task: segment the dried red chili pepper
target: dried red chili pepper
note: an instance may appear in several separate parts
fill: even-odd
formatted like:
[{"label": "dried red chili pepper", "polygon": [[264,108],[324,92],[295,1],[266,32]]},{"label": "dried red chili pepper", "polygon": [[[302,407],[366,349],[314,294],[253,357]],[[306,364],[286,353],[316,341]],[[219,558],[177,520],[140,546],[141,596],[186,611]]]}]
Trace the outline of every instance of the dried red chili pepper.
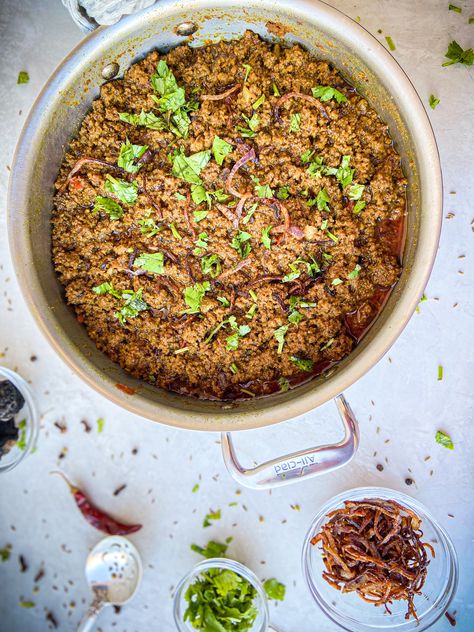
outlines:
[{"label": "dried red chili pepper", "polygon": [[61,472],[57,471],[52,474],[59,474],[66,482],[75,500],[77,506],[86,520],[94,527],[99,530],[110,535],[127,535],[136,532],[142,528],[142,524],[129,525],[121,523],[93,505],[84,493],[77,487],[71,484],[67,477]]},{"label": "dried red chili pepper", "polygon": [[115,383],[116,388],[129,395],[132,395],[136,393],[136,389],[133,388],[128,386],[121,383],[117,383],[116,385]]}]

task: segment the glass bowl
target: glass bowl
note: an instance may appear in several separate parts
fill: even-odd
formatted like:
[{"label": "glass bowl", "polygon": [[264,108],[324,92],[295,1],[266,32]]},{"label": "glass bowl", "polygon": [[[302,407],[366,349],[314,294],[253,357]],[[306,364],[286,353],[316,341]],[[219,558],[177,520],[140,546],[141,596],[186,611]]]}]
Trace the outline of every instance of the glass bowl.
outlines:
[{"label": "glass bowl", "polygon": [[39,418],[35,403],[29,386],[23,378],[13,371],[4,367],[0,367],[0,382],[7,380],[13,383],[23,396],[25,401],[22,409],[15,415],[16,425],[21,424],[20,429],[19,441],[5,454],[0,457],[0,473],[10,471],[20,463],[32,450],[35,446],[39,429]]},{"label": "glass bowl", "polygon": [[233,560],[222,558],[212,558],[201,562],[194,566],[188,574],[181,580],[176,589],[174,600],[174,618],[176,626],[179,632],[196,632],[196,630],[189,621],[184,622],[184,616],[188,603],[184,597],[187,589],[201,573],[210,569],[224,569],[231,570],[241,576],[255,587],[257,594],[254,604],[258,612],[257,617],[250,631],[253,632],[264,632],[274,628],[269,628],[269,615],[267,598],[261,582],[249,568]]},{"label": "glass bowl", "polygon": [[[456,553],[452,542],[442,527],[423,505],[411,497],[392,489],[373,487],[352,489],[332,498],[322,507],[314,519],[305,539],[302,554],[303,573],[311,594],[318,605],[331,620],[342,628],[350,632],[368,632],[390,630],[403,632],[422,631],[428,629],[445,613],[456,591],[458,580],[458,565]],[[431,559],[422,593],[413,598],[419,621],[412,618],[406,620],[407,602],[402,600],[393,602],[390,606],[391,614],[387,613],[384,607],[367,603],[355,593],[343,593],[335,589],[323,579],[322,572],[325,568],[322,557],[320,545],[312,545],[310,541],[320,530],[322,525],[327,522],[326,514],[344,506],[344,500],[357,501],[376,498],[386,500],[393,500],[415,512],[422,521],[423,541],[430,543],[434,548],[437,557]]]}]

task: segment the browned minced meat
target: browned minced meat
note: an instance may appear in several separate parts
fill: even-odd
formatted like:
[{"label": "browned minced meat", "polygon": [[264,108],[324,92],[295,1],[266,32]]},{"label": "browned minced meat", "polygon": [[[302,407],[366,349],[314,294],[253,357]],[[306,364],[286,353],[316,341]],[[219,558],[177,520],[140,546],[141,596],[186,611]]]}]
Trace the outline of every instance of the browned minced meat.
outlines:
[{"label": "browned minced meat", "polygon": [[[52,223],[54,264],[68,300],[98,347],[131,374],[163,388],[206,398],[231,399],[262,395],[293,386],[326,369],[349,354],[380,309],[400,274],[400,256],[405,212],[405,180],[385,123],[328,62],[316,59],[297,45],[289,48],[263,42],[250,31],[242,39],[195,48],[179,46],[163,57],[156,51],[131,67],[122,78],[105,84],[69,148],[59,174]],[[239,169],[231,184],[237,192],[255,195],[255,178],[272,189],[273,200],[260,203],[248,223],[233,227],[237,199],[231,194],[225,203],[214,203],[206,218],[197,223],[192,215],[197,205],[189,200],[190,184],[172,175],[173,151],[181,147],[186,155],[211,148],[215,134],[232,144],[233,150],[219,167],[213,156],[200,175],[207,190],[224,189],[232,166],[253,147],[256,158]],[[188,139],[183,140],[168,131],[158,131],[122,122],[118,113],[149,111],[161,116],[149,81],[159,60],[164,58],[189,99],[198,96],[199,108],[192,113]],[[335,175],[312,176],[300,156],[309,149],[328,166],[339,167],[343,156],[350,156],[354,183],[366,185],[361,199],[367,204],[359,214],[354,214],[354,203],[348,196],[350,185],[343,189]],[[66,184],[67,175],[80,157],[93,157],[116,165],[121,145],[127,138],[133,143],[150,147],[136,176],[99,164],[85,163]],[[218,254],[224,274],[240,262],[240,255],[230,244],[240,229],[251,234],[249,264],[221,279],[203,275],[200,259],[205,254]],[[116,317],[125,300],[91,290],[107,281],[118,291],[140,290],[149,308],[121,323]],[[125,204],[104,188],[107,174],[138,182],[138,198],[135,204]],[[273,85],[282,96],[291,92],[311,95],[312,86],[334,86],[349,99],[339,104],[334,98],[321,104],[293,96],[280,104]],[[206,281],[211,282],[198,314],[185,314],[184,288]],[[133,263],[137,255],[164,252],[165,275],[138,272]],[[238,349],[228,350],[227,339],[233,332],[229,323],[221,328],[211,341],[206,341],[213,328],[233,314],[238,325],[248,325],[251,332],[239,339]],[[122,219],[113,220],[104,212],[92,213],[97,195],[116,199],[124,210]],[[281,281],[296,259],[311,262],[313,257],[322,271],[309,275],[305,264],[295,264],[301,276],[290,283]],[[297,234],[270,231],[271,250],[261,242],[262,228],[283,226],[286,209]],[[256,109],[259,122],[254,137],[247,138],[238,128],[244,128],[254,112],[252,106],[263,93],[266,100]],[[299,323],[288,322],[292,295],[317,305],[298,309],[302,316]],[[308,204],[324,187],[330,199],[327,211]],[[162,229],[154,235],[142,233],[140,220],[152,219]],[[204,231],[208,236],[208,251],[194,254],[196,237]],[[281,354],[273,331],[288,326]],[[225,100],[207,100],[199,97],[225,92],[240,83]],[[278,204],[273,201],[280,187],[289,187],[289,196]],[[291,358],[313,361],[312,371],[302,370]],[[289,131],[293,114],[300,114],[300,131]],[[249,290],[257,295],[257,307],[252,318],[246,317],[254,302]],[[256,199],[247,200],[242,217],[248,213]],[[173,223],[182,239],[176,238],[169,227]],[[228,298],[227,308],[216,297]]]}]

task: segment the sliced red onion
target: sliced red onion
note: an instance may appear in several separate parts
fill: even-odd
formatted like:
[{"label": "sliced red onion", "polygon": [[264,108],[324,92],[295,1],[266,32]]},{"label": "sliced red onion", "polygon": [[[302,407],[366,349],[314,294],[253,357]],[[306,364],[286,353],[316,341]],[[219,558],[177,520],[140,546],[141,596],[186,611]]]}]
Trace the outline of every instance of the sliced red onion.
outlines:
[{"label": "sliced red onion", "polygon": [[219,276],[217,280],[221,281],[222,279],[227,277],[233,274],[246,267],[252,263],[252,258],[248,257],[239,262],[235,267],[224,272]]},{"label": "sliced red onion", "polygon": [[200,98],[203,101],[207,100],[208,101],[216,101],[224,99],[230,95],[237,91],[241,88],[241,84],[237,83],[226,91],[222,93],[215,95],[201,95]]},{"label": "sliced red onion", "polygon": [[244,194],[241,194],[232,187],[232,181],[238,169],[248,162],[255,160],[256,157],[255,150],[252,148],[244,154],[234,165],[231,170],[227,178],[225,186],[227,191],[236,197],[240,198]]},{"label": "sliced red onion", "polygon": [[71,179],[84,165],[89,163],[96,164],[107,167],[120,172],[125,171],[121,167],[100,159],[88,157],[81,157],[75,164],[69,173],[64,183],[60,189],[61,192],[65,190],[69,183]]},{"label": "sliced red onion", "polygon": [[235,212],[235,217],[233,221],[233,226],[236,230],[238,228],[245,204],[249,199],[253,197],[251,193],[247,193],[243,195],[242,195],[236,207]]}]

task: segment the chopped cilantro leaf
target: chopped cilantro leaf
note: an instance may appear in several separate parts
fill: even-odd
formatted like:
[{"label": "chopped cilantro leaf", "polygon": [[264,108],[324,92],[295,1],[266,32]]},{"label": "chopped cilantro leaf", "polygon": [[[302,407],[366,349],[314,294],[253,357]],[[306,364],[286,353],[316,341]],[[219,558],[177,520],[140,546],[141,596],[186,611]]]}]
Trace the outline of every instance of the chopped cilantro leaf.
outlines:
[{"label": "chopped cilantro leaf", "polygon": [[356,202],[353,209],[353,213],[357,215],[358,214],[366,207],[366,202],[361,200],[360,200]]},{"label": "chopped cilantro leaf", "polygon": [[134,145],[126,138],[126,142],[121,145],[119,156],[117,163],[119,167],[121,167],[130,173],[136,174],[142,166],[141,164],[135,164],[135,161],[142,157],[145,152],[147,151],[148,147],[147,145]]},{"label": "chopped cilantro leaf", "polygon": [[125,299],[125,304],[120,311],[116,312],[115,316],[123,326],[128,319],[135,318],[140,312],[148,310],[149,308],[148,304],[143,300],[142,295],[143,289],[141,288],[136,292],[129,290],[125,290],[122,294],[122,298]]},{"label": "chopped cilantro leaf", "polygon": [[161,275],[164,274],[164,256],[162,252],[157,252],[155,253],[144,253],[135,259],[133,265],[145,271]]},{"label": "chopped cilantro leaf", "polygon": [[322,188],[318,193],[316,199],[318,211],[329,211],[328,204],[330,201],[329,195],[328,194],[325,188]]},{"label": "chopped cilantro leaf", "polygon": [[222,303],[223,306],[226,307],[226,308],[230,306],[230,301],[225,297],[217,297],[217,300]]},{"label": "chopped cilantro leaf", "polygon": [[209,238],[207,233],[205,232],[201,232],[198,237],[198,240],[195,241],[195,246],[196,246],[193,251],[193,254],[198,255],[200,255],[207,250],[208,246],[208,242],[207,244]]},{"label": "chopped cilantro leaf", "polygon": [[[199,489],[199,484],[195,484],[192,489],[192,493],[196,493]],[[195,544],[194,546],[196,546]]]},{"label": "chopped cilantro leaf", "polygon": [[292,324],[296,325],[299,324],[304,317],[303,316],[298,310],[294,309],[289,313],[288,317],[288,321]]},{"label": "chopped cilantro leaf", "polygon": [[100,417],[97,420],[97,431],[98,433],[102,433],[104,428],[104,422],[105,424],[104,418]]},{"label": "chopped cilantro leaf", "polygon": [[348,274],[347,278],[352,280],[357,278],[361,269],[362,269],[360,265],[358,264],[356,264],[355,268]]},{"label": "chopped cilantro leaf", "polygon": [[305,164],[309,163],[311,159],[315,152],[314,150],[309,149],[302,153],[301,155],[301,160],[303,164]]},{"label": "chopped cilantro leaf", "polygon": [[274,577],[265,581],[263,585],[265,591],[269,599],[283,601],[285,596],[285,592],[286,590],[285,585],[278,581]]},{"label": "chopped cilantro leaf", "polygon": [[324,102],[329,100],[334,99],[340,104],[346,102],[347,102],[347,97],[342,93],[335,88],[330,86],[317,86],[311,89],[314,97],[319,99]]},{"label": "chopped cilantro leaf", "polygon": [[244,259],[250,253],[252,249],[250,243],[248,243],[251,238],[251,234],[244,231],[240,231],[232,240],[231,247],[235,249],[239,254],[241,259]]},{"label": "chopped cilantro leaf", "polygon": [[241,126],[237,126],[237,130],[242,136],[247,138],[251,138],[255,137],[260,121],[260,119],[255,112],[250,119],[246,115],[242,115],[248,126],[247,128]]},{"label": "chopped cilantro leaf", "polygon": [[17,82],[17,84],[27,84],[29,81],[29,75],[27,71],[20,71],[18,75]]},{"label": "chopped cilantro leaf", "polygon": [[438,365],[438,381],[442,381],[443,379],[443,374],[444,372],[443,367],[442,365]]},{"label": "chopped cilantro leaf", "polygon": [[255,191],[258,197],[263,198],[269,198],[273,197],[273,191],[269,185],[268,184],[262,185],[257,184],[255,187]]},{"label": "chopped cilantro leaf", "polygon": [[212,151],[215,159],[218,165],[222,165],[225,157],[231,153],[233,149],[232,145],[216,135],[214,138],[212,146]]},{"label": "chopped cilantro leaf", "polygon": [[454,444],[450,436],[441,431],[437,431],[435,437],[437,443],[448,449],[453,450],[454,448]]},{"label": "chopped cilantro leaf", "polygon": [[334,338],[332,338],[320,348],[320,351],[323,351],[330,347],[334,342]]},{"label": "chopped cilantro leaf", "polygon": [[186,156],[182,150],[174,156],[172,171],[173,175],[187,182],[200,185],[202,182],[200,176],[201,171],[205,168],[209,161],[211,156],[211,150],[205,150]]},{"label": "chopped cilantro leaf", "polygon": [[205,517],[203,521],[203,527],[205,528],[211,526],[210,520],[214,521],[222,519],[221,518],[221,510],[217,510],[217,511],[210,510],[208,514]]},{"label": "chopped cilantro leaf", "polygon": [[299,358],[296,356],[292,355],[291,357],[290,355],[290,361],[301,370],[307,372],[311,372],[313,368],[314,363],[312,360],[308,359],[303,359]]},{"label": "chopped cilantro leaf", "polygon": [[354,183],[350,188],[348,194],[349,199],[352,200],[359,200],[364,192],[365,186],[361,184]]},{"label": "chopped cilantro leaf", "polygon": [[269,234],[272,227],[271,225],[266,227],[262,228],[262,235],[261,240],[265,248],[270,249],[271,249],[271,238]]},{"label": "chopped cilantro leaf", "polygon": [[228,350],[235,350],[238,348],[240,339],[250,333],[251,329],[248,325],[238,325],[235,316],[230,316],[226,323],[228,323],[234,331],[234,333],[227,337],[226,342],[227,343],[226,348]]},{"label": "chopped cilantro leaf", "polygon": [[249,209],[247,213],[243,219],[242,218],[242,223],[244,224],[248,224],[248,223],[257,209],[258,207],[258,202],[255,202]]},{"label": "chopped cilantro leaf", "polygon": [[[224,544],[211,540],[207,544],[204,548],[200,546],[192,543],[190,549],[208,559],[218,557],[224,557],[228,549],[228,545]],[[199,485],[196,486],[199,487]],[[193,490],[194,493],[194,487]]]},{"label": "chopped cilantro leaf", "polygon": [[163,119],[158,117],[152,112],[145,112],[142,108],[140,114],[133,114],[125,112],[119,113],[119,119],[123,122],[127,123],[134,126],[142,126],[147,128],[161,131],[165,129],[166,125]]},{"label": "chopped cilantro leaf", "polygon": [[203,274],[211,276],[211,278],[216,278],[221,272],[221,264],[219,256],[216,254],[213,254],[202,257],[201,262],[201,269]]},{"label": "chopped cilantro leaf", "polygon": [[171,223],[170,222],[169,227],[174,238],[178,240],[181,240],[182,238],[181,234],[179,232],[174,223]]},{"label": "chopped cilantro leaf", "polygon": [[452,4],[449,4],[448,10],[458,13],[462,13],[462,8]]},{"label": "chopped cilantro leaf", "polygon": [[276,84],[274,83],[272,83],[273,96],[277,97],[281,96],[281,94]]},{"label": "chopped cilantro leaf", "polygon": [[431,108],[432,109],[434,110],[440,102],[440,99],[431,94],[429,98],[429,104]]},{"label": "chopped cilantro leaf", "polygon": [[448,60],[441,65],[445,67],[456,63],[460,63],[465,65],[470,66],[474,64],[474,52],[472,48],[464,50],[462,48],[454,39],[448,46],[447,53],[446,51],[445,56]]},{"label": "chopped cilantro leaf", "polygon": [[195,221],[198,223],[203,220],[208,216],[209,211],[205,209],[203,210],[197,210],[193,212],[193,216]]},{"label": "chopped cilantro leaf", "polygon": [[151,217],[146,217],[138,220],[138,225],[140,226],[140,230],[141,234],[151,237],[155,235],[161,230],[161,226],[156,223]]},{"label": "chopped cilantro leaf", "polygon": [[285,342],[285,337],[287,333],[289,326],[290,325],[283,325],[273,331],[273,334],[275,338],[278,343],[277,353],[281,355]]},{"label": "chopped cilantro leaf", "polygon": [[388,36],[386,36],[385,39],[389,48],[392,52],[396,50],[396,47],[392,37]]},{"label": "chopped cilantro leaf", "polygon": [[278,199],[283,200],[288,199],[289,195],[289,187],[285,186],[281,186],[283,187],[279,187],[278,192],[277,190],[276,196]]},{"label": "chopped cilantro leaf", "polygon": [[265,101],[265,95],[262,93],[260,97],[252,104],[252,108],[255,110],[257,110]]},{"label": "chopped cilantro leaf", "polygon": [[345,154],[342,158],[341,163],[335,174],[337,179],[340,184],[343,189],[352,182],[355,169],[349,168],[351,157]]},{"label": "chopped cilantro leaf", "polygon": [[291,116],[289,129],[290,133],[295,133],[299,131],[300,131],[301,117],[300,113],[295,113],[291,115]]},{"label": "chopped cilantro leaf", "polygon": [[208,292],[211,288],[210,284],[207,280],[202,283],[197,283],[191,287],[186,287],[183,291],[184,300],[188,307],[183,313],[193,314],[194,313],[199,313],[201,306],[202,301],[206,292]]},{"label": "chopped cilantro leaf", "polygon": [[197,102],[191,101],[186,104],[185,92],[184,88],[179,87],[173,74],[164,60],[160,60],[157,66],[156,72],[151,77],[152,88],[160,95],[160,99],[153,94],[153,98],[160,108],[160,111],[166,114],[164,119],[171,132],[179,137],[186,138],[189,131],[190,120],[187,112],[197,108]]},{"label": "chopped cilantro leaf", "polygon": [[106,190],[114,194],[124,203],[129,204],[133,204],[136,202],[138,195],[138,186],[137,181],[129,182],[116,178],[107,173],[107,179],[104,186]]},{"label": "chopped cilantro leaf", "polygon": [[252,66],[248,64],[242,64],[242,65],[245,70],[244,83],[246,82],[249,76],[252,69]]},{"label": "chopped cilantro leaf", "polygon": [[123,210],[121,206],[113,199],[101,196],[96,196],[92,213],[95,214],[102,212],[106,213],[111,221],[121,219],[123,215]]},{"label": "chopped cilantro leaf", "polygon": [[99,295],[109,294],[117,298],[121,298],[122,296],[121,292],[115,289],[110,282],[105,282],[101,284],[92,288],[93,292]]},{"label": "chopped cilantro leaf", "polygon": [[344,282],[339,278],[335,278],[331,283],[331,285],[336,286],[341,284]]},{"label": "chopped cilantro leaf", "polygon": [[1,549],[0,550],[0,558],[2,562],[3,562],[7,561],[10,557],[11,553],[10,549],[10,545],[8,545]]}]

